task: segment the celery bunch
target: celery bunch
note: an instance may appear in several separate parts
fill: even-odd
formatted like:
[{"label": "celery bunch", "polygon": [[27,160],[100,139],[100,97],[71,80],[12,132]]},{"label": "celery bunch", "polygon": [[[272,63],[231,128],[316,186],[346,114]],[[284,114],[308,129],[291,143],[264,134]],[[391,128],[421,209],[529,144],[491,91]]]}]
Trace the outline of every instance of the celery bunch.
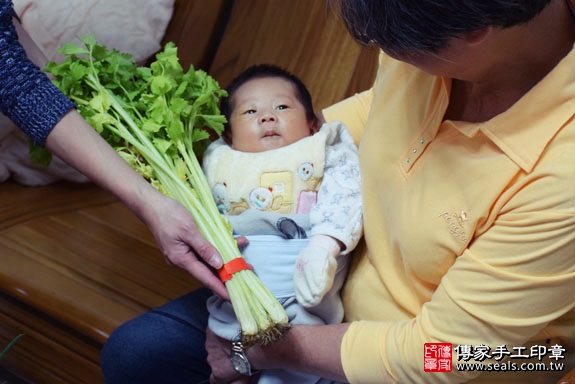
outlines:
[{"label": "celery bunch", "polygon": [[[59,49],[68,58],[60,64],[50,62],[45,70],[52,74],[54,83],[77,104],[79,112],[106,141],[114,147],[125,160],[159,190],[182,203],[193,215],[200,231],[220,251],[225,263],[241,256],[228,221],[219,212],[197,158],[202,154],[210,139],[221,134],[225,120],[218,110],[218,99],[226,94],[214,79],[204,72],[191,67],[185,73],[179,62],[175,45],[169,42],[148,67],[137,66],[130,55],[117,52],[97,43],[92,35],[79,39],[84,45],[66,44]],[[225,283],[242,330],[243,342],[248,345],[255,343],[266,344],[280,337],[289,327],[286,311],[251,270],[241,270]]]}]

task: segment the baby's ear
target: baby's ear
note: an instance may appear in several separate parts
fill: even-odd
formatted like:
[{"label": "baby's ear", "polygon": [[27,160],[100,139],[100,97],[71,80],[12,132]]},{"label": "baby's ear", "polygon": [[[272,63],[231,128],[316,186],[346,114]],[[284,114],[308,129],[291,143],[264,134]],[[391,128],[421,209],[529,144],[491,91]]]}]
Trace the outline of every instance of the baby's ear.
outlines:
[{"label": "baby's ear", "polygon": [[225,128],[221,136],[223,138],[224,142],[230,146],[232,146],[232,143],[231,130],[227,128]]},{"label": "baby's ear", "polygon": [[310,130],[312,135],[318,132],[321,126],[319,119],[315,118],[311,123]]}]

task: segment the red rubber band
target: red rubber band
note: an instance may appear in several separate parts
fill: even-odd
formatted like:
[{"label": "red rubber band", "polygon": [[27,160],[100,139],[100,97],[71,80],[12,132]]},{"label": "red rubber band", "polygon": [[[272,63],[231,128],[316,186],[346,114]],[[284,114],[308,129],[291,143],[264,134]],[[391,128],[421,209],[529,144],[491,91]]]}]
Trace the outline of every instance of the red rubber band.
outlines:
[{"label": "red rubber band", "polygon": [[225,283],[232,278],[234,273],[244,270],[252,269],[251,265],[248,265],[243,257],[237,257],[224,264],[218,271],[219,276],[222,282]]}]

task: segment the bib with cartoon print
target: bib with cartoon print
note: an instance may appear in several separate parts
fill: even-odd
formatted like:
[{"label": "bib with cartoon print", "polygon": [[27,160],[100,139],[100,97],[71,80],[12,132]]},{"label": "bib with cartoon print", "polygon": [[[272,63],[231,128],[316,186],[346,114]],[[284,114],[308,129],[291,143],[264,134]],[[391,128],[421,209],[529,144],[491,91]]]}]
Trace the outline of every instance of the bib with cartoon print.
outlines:
[{"label": "bib with cartoon print", "polygon": [[220,138],[209,146],[204,156],[203,168],[220,212],[230,215],[237,215],[250,208],[258,210],[287,214],[296,213],[303,214],[308,213],[317,200],[317,191],[323,177],[324,170],[327,133],[323,126],[321,130],[313,135],[281,148],[255,153],[241,152],[233,149]]}]

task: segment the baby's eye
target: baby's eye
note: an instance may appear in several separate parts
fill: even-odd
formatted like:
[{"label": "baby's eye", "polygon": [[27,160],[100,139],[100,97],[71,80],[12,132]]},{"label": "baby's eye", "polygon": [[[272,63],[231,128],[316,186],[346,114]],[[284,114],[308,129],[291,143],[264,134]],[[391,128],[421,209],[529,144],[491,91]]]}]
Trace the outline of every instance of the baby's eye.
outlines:
[{"label": "baby's eye", "polygon": [[249,109],[245,111],[244,114],[248,115],[253,114],[256,112],[254,109]]},{"label": "baby's eye", "polygon": [[284,110],[290,108],[286,105],[280,105],[275,108],[279,110]]}]

